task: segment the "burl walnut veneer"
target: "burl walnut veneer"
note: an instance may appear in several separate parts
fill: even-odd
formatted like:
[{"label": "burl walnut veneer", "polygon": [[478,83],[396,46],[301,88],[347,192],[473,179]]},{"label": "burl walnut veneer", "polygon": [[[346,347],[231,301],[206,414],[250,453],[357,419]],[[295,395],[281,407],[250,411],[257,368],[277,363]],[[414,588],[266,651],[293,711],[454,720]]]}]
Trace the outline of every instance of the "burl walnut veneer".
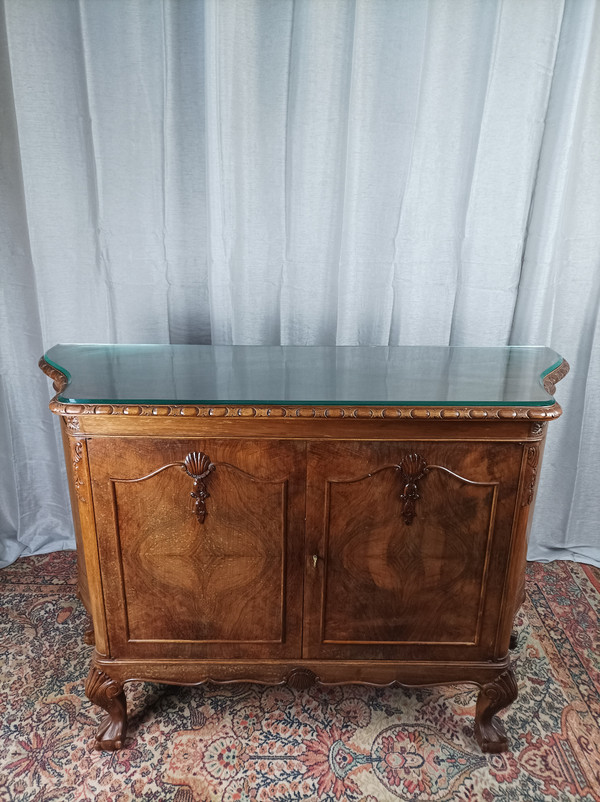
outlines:
[{"label": "burl walnut veneer", "polygon": [[513,618],[523,599],[527,536],[548,422],[562,413],[552,396],[555,383],[568,372],[568,363],[546,348],[123,346],[62,345],[53,347],[39,363],[58,391],[49,408],[61,418],[79,561],[79,593],[94,623],[87,639],[96,642],[85,693],[108,713],[95,736],[98,749],[116,750],[124,744],[127,719],[124,683],[135,680],[182,684],[247,681],[307,687],[311,682],[414,686],[466,682],[480,686],[475,719],[475,737],[485,753],[507,750],[506,734],[495,714],[517,698],[517,684],[509,656]]}]

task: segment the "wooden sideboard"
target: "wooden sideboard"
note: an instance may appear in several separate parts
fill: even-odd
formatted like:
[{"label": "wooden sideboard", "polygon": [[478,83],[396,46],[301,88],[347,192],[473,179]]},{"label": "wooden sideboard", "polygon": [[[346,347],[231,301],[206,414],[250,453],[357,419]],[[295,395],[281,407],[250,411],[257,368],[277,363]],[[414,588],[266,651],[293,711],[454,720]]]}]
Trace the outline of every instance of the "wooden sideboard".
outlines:
[{"label": "wooden sideboard", "polygon": [[548,349],[303,349],[185,346],[55,346],[39,363],[58,393],[49,406],[61,419],[78,553],[80,595],[94,623],[87,639],[96,643],[85,693],[108,713],[95,736],[98,749],[119,749],[125,741],[127,718],[124,683],[135,680],[183,684],[242,681],[308,687],[312,682],[415,686],[467,682],[479,686],[474,735],[484,752],[503,752],[509,744],[497,713],[517,698],[517,683],[509,655],[513,618],[523,599],[527,538],[548,422],[562,413],[552,396],[555,383],[569,371],[567,363]]}]

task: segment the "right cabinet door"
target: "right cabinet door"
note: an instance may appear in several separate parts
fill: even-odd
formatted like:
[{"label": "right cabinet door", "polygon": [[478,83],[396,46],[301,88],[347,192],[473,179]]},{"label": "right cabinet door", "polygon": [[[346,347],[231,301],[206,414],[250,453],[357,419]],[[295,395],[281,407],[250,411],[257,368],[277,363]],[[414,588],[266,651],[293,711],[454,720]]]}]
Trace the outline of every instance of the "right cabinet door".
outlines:
[{"label": "right cabinet door", "polygon": [[308,451],[307,536],[303,655],[308,658],[337,659],[487,659],[493,652],[503,603],[524,446],[518,443],[414,441],[376,442],[336,441],[310,443]]}]

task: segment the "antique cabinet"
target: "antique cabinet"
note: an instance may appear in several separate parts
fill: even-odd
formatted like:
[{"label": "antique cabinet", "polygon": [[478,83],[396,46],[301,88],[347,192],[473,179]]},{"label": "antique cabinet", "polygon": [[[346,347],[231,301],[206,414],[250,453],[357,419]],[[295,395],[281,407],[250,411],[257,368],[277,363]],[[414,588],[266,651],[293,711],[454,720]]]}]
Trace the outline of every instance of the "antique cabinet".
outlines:
[{"label": "antique cabinet", "polygon": [[484,752],[506,750],[506,734],[495,714],[517,698],[517,683],[509,655],[513,619],[523,597],[527,536],[548,422],[562,413],[551,394],[569,365],[546,348],[151,346],[58,345],[39,362],[58,392],[49,406],[61,419],[78,550],[79,592],[94,624],[87,638],[96,644],[85,692],[108,713],[96,733],[98,749],[119,749],[124,743],[127,719],[124,683],[139,680],[184,684],[246,681],[307,687],[311,682],[422,685],[465,682],[479,686],[474,733]]}]

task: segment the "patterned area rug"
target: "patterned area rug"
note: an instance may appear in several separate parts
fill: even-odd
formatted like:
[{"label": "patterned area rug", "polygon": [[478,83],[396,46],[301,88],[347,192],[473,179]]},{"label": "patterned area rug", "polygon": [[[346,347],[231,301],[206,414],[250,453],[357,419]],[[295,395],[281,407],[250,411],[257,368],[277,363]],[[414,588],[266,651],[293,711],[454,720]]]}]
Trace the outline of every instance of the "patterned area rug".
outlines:
[{"label": "patterned area rug", "polygon": [[518,622],[517,674],[520,698],[503,714],[513,752],[484,757],[472,739],[475,690],[469,687],[409,691],[350,686],[301,692],[252,685],[197,688],[178,688],[137,683],[126,686],[130,713],[127,747],[118,753],[100,753],[92,750],[92,735],[100,713],[83,695],[91,648],[81,642],[87,619],[75,595],[75,560],[70,551],[22,560],[1,571],[0,668],[0,800],[14,802],[157,800],[163,802],[242,802],[247,800],[343,802],[443,801],[466,802],[573,800],[600,802],[600,669],[599,647],[600,571],[574,563],[531,564],[528,571],[528,597]]}]

